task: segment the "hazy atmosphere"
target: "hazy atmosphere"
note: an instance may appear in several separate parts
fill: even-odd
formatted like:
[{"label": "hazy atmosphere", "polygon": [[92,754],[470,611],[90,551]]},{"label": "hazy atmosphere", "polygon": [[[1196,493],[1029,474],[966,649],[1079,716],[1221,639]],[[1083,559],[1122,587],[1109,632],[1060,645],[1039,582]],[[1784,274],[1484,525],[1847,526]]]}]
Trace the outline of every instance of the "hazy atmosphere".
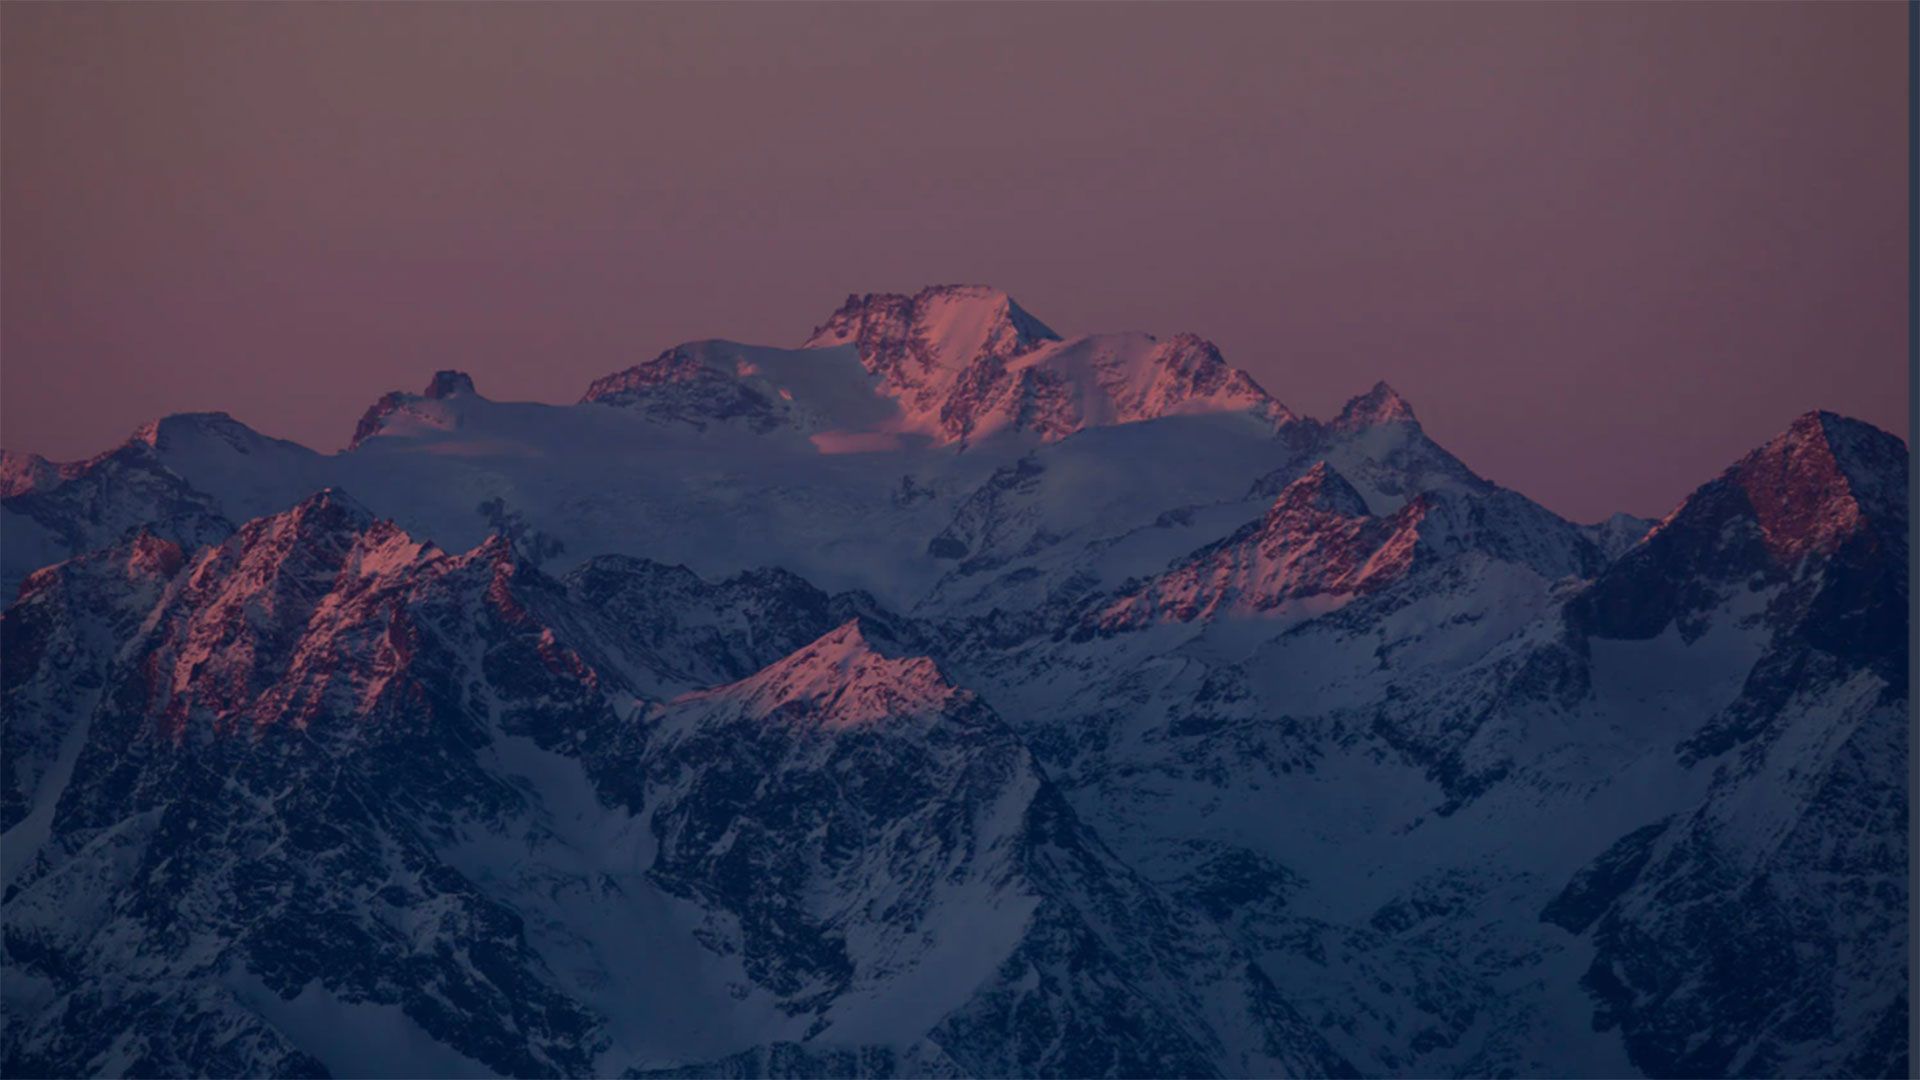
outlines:
[{"label": "hazy atmosphere", "polygon": [[105,450],[150,416],[220,408],[267,433],[335,450],[376,396],[458,366],[490,397],[572,402],[592,379],[690,338],[797,344],[851,292],[903,291],[946,280],[995,284],[1062,333],[1135,329],[1202,333],[1295,410],[1323,417],[1382,377],[1411,400],[1431,433],[1480,472],[1581,521],[1622,510],[1654,515],[1809,408],[1824,407],[1905,431],[1905,7],[1888,5],[474,5],[7,5],[4,9],[4,445],[67,459]]},{"label": "hazy atmosphere", "polygon": [[4,94],[0,561],[0,1077],[1907,1077],[1910,1067],[1910,461],[1907,430],[1907,22],[1897,3],[1,3]]}]

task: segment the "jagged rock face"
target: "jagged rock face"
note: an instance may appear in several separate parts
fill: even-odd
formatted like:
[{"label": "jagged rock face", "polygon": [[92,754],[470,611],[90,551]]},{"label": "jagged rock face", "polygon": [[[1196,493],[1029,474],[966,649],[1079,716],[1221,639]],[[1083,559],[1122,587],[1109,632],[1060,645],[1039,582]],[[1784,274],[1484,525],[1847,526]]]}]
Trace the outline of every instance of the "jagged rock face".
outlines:
[{"label": "jagged rock face", "polygon": [[1109,633],[1168,620],[1181,622],[1288,610],[1298,614],[1325,614],[1354,596],[1382,590],[1422,566],[1440,566],[1471,552],[1532,569],[1549,581],[1591,570],[1596,558],[1589,542],[1539,508],[1504,491],[1470,498],[1442,490],[1418,494],[1389,516],[1373,516],[1358,491],[1322,460],[1285,488],[1263,518],[1196,552],[1162,574],[1122,591],[1124,595],[1093,617],[1092,626]]},{"label": "jagged rock face", "polygon": [[60,721],[91,713],[118,650],[136,634],[141,621],[184,561],[180,546],[143,532],[127,542],[38,571],[27,579],[20,595],[0,620],[0,651],[6,658],[0,669],[0,691],[5,703],[4,754],[0,754],[0,829],[10,830],[36,809],[46,819],[54,807],[34,804],[33,797],[61,767],[72,763],[64,751],[78,751],[71,734]]},{"label": "jagged rock face", "polygon": [[1577,526],[1478,476],[1425,434],[1407,403],[1383,383],[1324,423],[1289,416],[1198,338],[1060,337],[991,289],[853,298],[802,350],[697,342],[599,382],[577,407],[488,402],[456,371],[376,406],[357,449],[322,458],[211,413],[168,419],[87,463],[6,460],[6,573],[21,589],[0,620],[0,877],[5,931],[0,1060],[8,1074],[567,1075],[1902,1075],[1906,1070],[1906,447],[1892,436],[1830,414],[1808,414],[1664,518]]},{"label": "jagged rock face", "polygon": [[1091,426],[1135,422],[1192,411],[1243,411],[1276,425],[1293,417],[1244,372],[1228,367],[1213,344],[1186,334],[1163,343],[1144,335],[1119,335],[1045,344],[1011,360],[988,354],[966,367],[939,411],[944,434],[962,442],[1001,430],[1036,432],[1044,440],[1058,440]]},{"label": "jagged rock face", "polygon": [[1118,415],[1130,421],[1174,413],[1190,403],[1203,403],[1212,400],[1243,402],[1249,409],[1264,409],[1271,420],[1291,419],[1291,414],[1272,402],[1264,390],[1244,371],[1228,366],[1215,345],[1192,334],[1180,334],[1169,340],[1157,354],[1150,381],[1125,381],[1111,377],[1106,384],[1111,387]]},{"label": "jagged rock face", "polygon": [[[591,689],[540,634],[510,632],[512,599],[498,587],[470,597],[496,576],[485,551],[460,561],[423,551],[336,496],[322,495],[278,518],[256,522],[183,568],[110,670],[98,707],[82,717],[77,757],[53,801],[51,827],[28,862],[9,865],[7,950],[40,973],[32,992],[10,1002],[8,1071],[169,1073],[270,1068],[310,1076],[326,1071],[312,1044],[297,1049],[263,1003],[309,994],[356,1009],[398,1008],[432,1038],[503,1073],[579,1072],[590,1067],[595,1019],[552,989],[525,942],[519,917],[454,872],[434,849],[433,834],[511,812],[517,795],[484,774],[472,749],[514,717],[475,715],[460,636],[489,638],[488,664],[517,677],[497,695],[577,700]],[[468,591],[474,611],[440,634],[407,610],[437,589]],[[449,965],[442,950],[457,941],[471,962]],[[528,679],[545,668],[545,687]]]},{"label": "jagged rock face", "polygon": [[698,429],[709,423],[738,422],[755,431],[766,432],[789,422],[790,409],[783,408],[778,398],[745,381],[735,373],[721,370],[702,361],[686,346],[669,350],[651,361],[593,381],[580,401],[635,408],[659,420],[684,422]]},{"label": "jagged rock face", "polygon": [[1388,384],[1381,380],[1365,394],[1350,400],[1330,426],[1336,431],[1351,432],[1389,424],[1405,424],[1417,427],[1418,422],[1411,406]]},{"label": "jagged rock face", "polygon": [[[693,936],[796,1036],[836,1035],[880,1046],[909,1032],[968,1072],[1231,1071],[1340,1060],[1273,995],[1232,942],[1183,929],[1155,891],[1097,849],[1037,770],[1016,734],[924,658],[883,656],[852,621],[738,682],[640,709],[625,681],[636,660],[604,650],[634,613],[577,602],[592,579],[662,573],[661,568],[596,567],[562,586],[494,542],[458,557],[422,545],[333,492],[251,524],[188,563],[160,540],[46,572],[4,623],[8,636],[58,637],[34,624],[78,617],[64,591],[126,574],[155,584],[119,600],[158,599],[104,673],[106,690],[84,725],[70,775],[53,785],[50,826],[37,849],[9,867],[7,954],[46,985],[11,1001],[10,1070],[169,1072],[230,1060],[314,1075],[339,1064],[283,1032],[299,1001],[358,1012],[386,1009],[455,1055],[508,1074],[590,1073],[636,1059],[618,1034],[636,1020],[548,965],[560,928],[532,929],[479,849],[502,833],[553,860],[552,795],[501,766],[508,749],[570,762],[590,788],[572,803],[612,828],[638,814],[653,841],[624,887],[654,889],[703,913]],[[796,599],[812,613],[804,584],[767,575],[692,589],[762,615]],[[62,658],[42,649],[8,693],[8,736],[55,676]],[[1203,993],[1179,983],[1193,951],[1221,970]],[[104,998],[81,992],[80,972],[116,970]],[[1104,1012],[1089,1021],[1075,1002],[1099,984]],[[1022,1046],[1004,1044],[1014,1014],[1033,1029]],[[75,919],[78,883],[98,894]],[[563,859],[542,872],[573,881]]]},{"label": "jagged rock face", "polygon": [[0,498],[8,498],[52,486],[62,478],[58,466],[37,454],[0,450]]},{"label": "jagged rock face", "polygon": [[[910,397],[938,390],[939,384],[982,358],[1006,360],[1061,337],[1017,305],[1005,294],[982,286],[934,286],[912,296],[877,294],[853,296],[806,341],[810,348],[853,344],[864,365],[891,387]],[[924,407],[935,404],[931,397],[915,399],[913,404]]]},{"label": "jagged rock face", "polygon": [[1358,492],[1322,461],[1282,492],[1266,516],[1187,559],[1183,564],[1133,590],[1098,614],[1095,624],[1102,630],[1121,630],[1164,619],[1186,622],[1238,612],[1258,613],[1317,596],[1341,597],[1375,588],[1406,573],[1414,558],[1418,524],[1426,505],[1415,501],[1389,519],[1372,517]]}]

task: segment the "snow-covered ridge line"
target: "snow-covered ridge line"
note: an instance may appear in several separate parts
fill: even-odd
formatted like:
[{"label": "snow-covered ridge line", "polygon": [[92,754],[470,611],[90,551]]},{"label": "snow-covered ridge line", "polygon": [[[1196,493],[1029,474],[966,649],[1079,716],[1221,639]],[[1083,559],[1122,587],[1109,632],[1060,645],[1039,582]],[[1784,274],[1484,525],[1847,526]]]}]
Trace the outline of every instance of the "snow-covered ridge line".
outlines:
[{"label": "snow-covered ridge line", "polygon": [[1578,526],[1482,477],[1431,439],[1403,398],[1380,383],[1327,423],[1293,416],[1195,336],[1060,335],[995,290],[968,286],[852,298],[801,349],[693,341],[597,381],[574,406],[492,401],[456,370],[379,400],[349,450],[322,456],[209,412],[166,418],[84,464],[0,459],[0,568],[21,590],[0,616],[0,1071],[10,1075],[1887,1075],[1905,1072],[1907,447],[1872,426],[1813,412],[1691,493],[1667,519]]}]

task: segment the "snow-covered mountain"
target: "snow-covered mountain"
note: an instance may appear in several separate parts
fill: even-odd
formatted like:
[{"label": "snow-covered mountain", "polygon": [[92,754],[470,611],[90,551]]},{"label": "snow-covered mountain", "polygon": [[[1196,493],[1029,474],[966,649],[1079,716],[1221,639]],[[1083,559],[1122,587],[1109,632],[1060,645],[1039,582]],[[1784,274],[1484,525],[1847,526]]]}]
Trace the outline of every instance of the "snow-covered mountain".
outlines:
[{"label": "snow-covered mountain", "polygon": [[1277,423],[1292,417],[1247,374],[1226,364],[1215,346],[1191,334],[1181,334],[1164,341],[1144,333],[1092,335],[1063,339],[998,290],[976,286],[939,286],[908,296],[890,294],[854,296],[807,340],[806,348],[850,347],[885,395],[900,403],[899,429],[963,444],[1003,431],[1032,432],[1047,440],[1060,439],[1091,426],[1144,420],[1186,412],[1247,412]]},{"label": "snow-covered mountain", "polygon": [[313,453],[213,412],[164,418],[89,461],[0,460],[0,568],[14,596],[0,620],[0,866],[4,881],[3,1058],[8,1075],[1905,1075],[1907,447],[1864,423],[1810,412],[1661,519],[1578,525],[1484,479],[1426,435],[1409,403],[1380,383],[1325,422],[1294,415],[1195,336],[1062,335],[989,288],[851,297],[798,350],[698,341],[595,381],[575,406],[495,402],[458,371],[375,402],[340,453]]}]

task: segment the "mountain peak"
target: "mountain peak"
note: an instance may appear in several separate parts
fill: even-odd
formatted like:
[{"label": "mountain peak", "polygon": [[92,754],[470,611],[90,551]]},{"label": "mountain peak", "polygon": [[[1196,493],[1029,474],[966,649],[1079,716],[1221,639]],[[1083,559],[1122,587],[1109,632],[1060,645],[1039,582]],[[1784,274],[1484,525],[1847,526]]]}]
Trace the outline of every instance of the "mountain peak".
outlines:
[{"label": "mountain peak", "polygon": [[875,663],[911,662],[911,659],[896,660],[887,656],[868,639],[859,617],[855,615],[766,670],[771,671],[784,666],[818,671],[828,669],[840,674],[855,673]]},{"label": "mountain peak", "polygon": [[688,696],[687,700],[732,702],[756,718],[783,712],[818,718],[822,726],[832,728],[863,726],[895,719],[928,717],[940,713],[960,691],[948,682],[931,659],[924,657],[889,658],[870,642],[856,616],[760,672],[738,682]]},{"label": "mountain peak", "polygon": [[1908,456],[1904,440],[1866,423],[1826,411],[1811,411],[1796,418],[1785,430],[1741,458],[1714,480],[1697,489],[1646,534],[1648,542],[1659,536],[1670,546],[1674,537],[1703,537],[1704,550],[1715,550],[1729,517],[1750,517],[1769,561],[1790,568],[1810,554],[1828,555],[1864,530],[1898,546],[1906,543]]},{"label": "mountain peak", "polygon": [[1366,393],[1348,401],[1332,425],[1336,430],[1355,431],[1391,423],[1418,423],[1411,405],[1385,381],[1379,381]]},{"label": "mountain peak", "polygon": [[258,520],[268,522],[282,521],[293,522],[323,522],[357,532],[373,524],[376,519],[372,511],[338,487],[326,487],[279,514]]},{"label": "mountain peak", "polygon": [[1278,426],[1294,417],[1248,374],[1227,364],[1213,343],[1189,333],[1163,340],[1144,333],[1082,335],[1066,340],[1000,290],[978,285],[941,285],[912,294],[853,295],[806,343],[808,348],[853,346],[865,371],[879,379],[881,393],[899,403],[902,415],[896,426],[964,446],[1003,431],[1027,432],[1050,442],[1088,427],[1150,420],[1174,414],[1208,412],[1253,413]]},{"label": "mountain peak", "polygon": [[1623,512],[1615,512],[1604,520],[1593,524],[1581,526],[1581,530],[1598,546],[1603,557],[1609,560],[1616,558],[1633,547],[1655,527],[1657,521]]},{"label": "mountain peak", "polygon": [[8,451],[0,448],[0,497],[11,497],[52,486],[59,479],[59,469],[55,464],[37,453]]},{"label": "mountain peak", "polygon": [[830,650],[849,655],[871,652],[878,653],[865,636],[860,617],[854,616],[815,641],[810,647],[822,650]]},{"label": "mountain peak", "polygon": [[1322,460],[1285,487],[1265,516],[1246,525],[1225,538],[1198,549],[1165,572],[1137,585],[1091,618],[1101,632],[1125,631],[1157,622],[1188,622],[1234,613],[1247,616],[1296,612],[1296,601],[1321,596],[1327,606],[1400,579],[1413,564],[1421,519],[1426,509],[1425,497],[1416,498],[1390,518],[1372,516],[1361,494],[1338,472]]},{"label": "mountain peak", "polygon": [[1786,430],[1773,441],[1800,447],[1816,444],[1823,445],[1842,467],[1852,472],[1891,453],[1905,451],[1904,440],[1869,423],[1826,410],[1811,410],[1796,417]]},{"label": "mountain peak", "polygon": [[250,558],[254,552],[263,552],[269,561],[283,559],[296,547],[344,548],[375,524],[376,518],[372,511],[339,489],[330,487],[321,490],[285,510],[248,521],[226,541],[226,545],[244,558]]},{"label": "mountain peak", "polygon": [[465,372],[449,369],[444,369],[436,372],[420,396],[431,399],[441,399],[460,394],[477,394],[472,378]]},{"label": "mountain peak", "polygon": [[1771,552],[1782,561],[1793,561],[1810,551],[1825,551],[1865,523],[1891,533],[1905,533],[1907,452],[1904,441],[1871,425],[1826,411],[1811,411],[1796,418],[1786,430],[1740,460],[1724,475],[1746,495]]},{"label": "mountain peak", "polygon": [[870,350],[918,338],[942,357],[963,361],[985,350],[1012,355],[1045,341],[1059,340],[1061,336],[1024,309],[1007,292],[982,285],[935,285],[913,294],[852,294],[825,323],[816,328],[805,344],[806,348],[859,344],[864,358]]},{"label": "mountain peak", "polygon": [[397,390],[386,393],[366,410],[358,422],[347,449],[356,449],[369,439],[399,427],[415,429],[446,429],[459,423],[460,410],[451,406],[431,406],[422,403],[470,397],[480,398],[470,375],[457,370],[444,369],[436,372],[420,394],[411,394]]},{"label": "mountain peak", "polygon": [[1344,517],[1367,517],[1370,511],[1363,496],[1336,470],[1323,459],[1285,488],[1275,500],[1269,517],[1307,513],[1332,514]]}]

